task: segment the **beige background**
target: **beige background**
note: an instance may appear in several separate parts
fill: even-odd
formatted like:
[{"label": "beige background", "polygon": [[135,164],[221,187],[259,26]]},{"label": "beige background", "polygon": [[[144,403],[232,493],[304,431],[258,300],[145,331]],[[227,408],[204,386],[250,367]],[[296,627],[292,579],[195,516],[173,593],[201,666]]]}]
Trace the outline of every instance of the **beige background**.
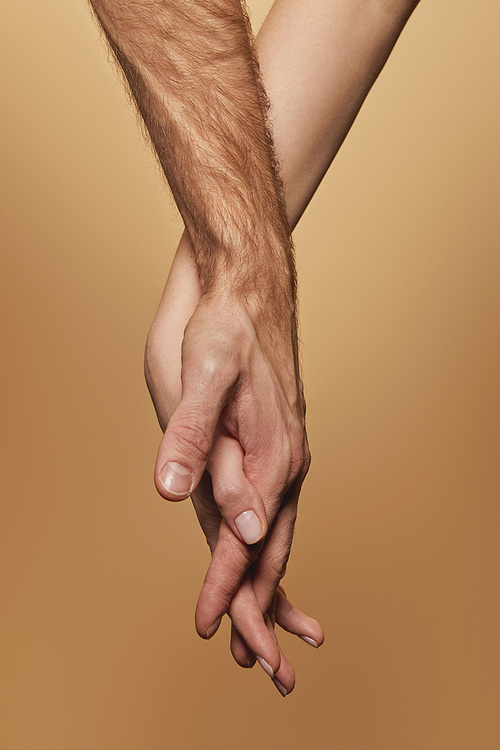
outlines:
[{"label": "beige background", "polygon": [[[500,273],[498,212],[499,120],[498,2],[426,1],[418,8],[333,167],[296,232],[300,271],[302,332],[313,466],[303,493],[295,544],[286,581],[292,600],[322,620],[328,639],[318,653],[285,634],[282,642],[298,673],[295,693],[283,701],[260,669],[244,673],[229,658],[226,626],[210,644],[196,638],[193,611],[208,554],[188,503],[170,506],[155,494],[151,477],[159,433],[142,377],[142,346],[181,229],[86,7],[80,0],[26,1],[1,9],[2,139],[2,459],[1,548],[2,568],[1,746],[7,750],[159,750],[165,748],[338,748],[342,750],[497,750],[499,746],[499,573]],[[269,3],[254,2],[254,18],[258,25]]]}]

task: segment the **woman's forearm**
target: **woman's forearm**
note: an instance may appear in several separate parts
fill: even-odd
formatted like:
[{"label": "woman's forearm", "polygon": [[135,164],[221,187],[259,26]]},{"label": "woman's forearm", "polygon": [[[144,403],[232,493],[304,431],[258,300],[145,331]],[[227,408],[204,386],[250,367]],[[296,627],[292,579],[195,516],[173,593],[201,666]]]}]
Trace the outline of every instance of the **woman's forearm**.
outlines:
[{"label": "woman's forearm", "polygon": [[346,136],[372,86],[388,58],[406,22],[419,0],[315,0],[314,4],[301,0],[276,0],[257,37],[257,49],[264,85],[271,103],[271,123],[275,147],[280,163],[289,220],[292,227],[296,225]]}]

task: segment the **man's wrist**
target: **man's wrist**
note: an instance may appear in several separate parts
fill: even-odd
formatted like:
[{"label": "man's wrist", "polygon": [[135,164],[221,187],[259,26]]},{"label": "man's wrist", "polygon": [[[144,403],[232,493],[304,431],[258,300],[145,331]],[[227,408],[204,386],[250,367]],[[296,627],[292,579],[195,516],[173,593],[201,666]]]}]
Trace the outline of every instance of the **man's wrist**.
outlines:
[{"label": "man's wrist", "polygon": [[191,239],[201,284],[205,293],[227,289],[237,296],[243,296],[246,289],[264,289],[268,287],[274,287],[286,292],[289,288],[295,299],[295,265],[293,244],[289,227],[285,224],[279,228],[279,232],[261,220],[254,220],[249,229],[242,229],[241,225],[236,227],[230,216],[226,216],[226,224],[216,237],[209,233],[199,231],[188,222],[186,226]]},{"label": "man's wrist", "polygon": [[262,290],[258,290],[257,294],[234,295],[227,288],[210,292],[202,297],[200,303],[202,307],[208,308],[214,331],[223,331],[230,347],[227,353],[229,358],[236,357],[243,372],[250,367],[255,347],[266,352],[266,356],[280,375],[283,387],[286,383],[286,391],[292,399],[296,396],[297,380],[299,374],[297,329],[295,305],[288,295],[275,294],[273,300],[268,300],[262,296]]},{"label": "man's wrist", "polygon": [[295,320],[296,310],[295,280],[289,267],[284,263],[277,266],[268,260],[265,266],[263,261],[259,268],[238,268],[235,274],[230,268],[213,275],[211,281],[203,290],[205,298],[215,301],[222,307],[229,305],[239,308],[246,313],[257,330],[274,329],[287,331]]}]

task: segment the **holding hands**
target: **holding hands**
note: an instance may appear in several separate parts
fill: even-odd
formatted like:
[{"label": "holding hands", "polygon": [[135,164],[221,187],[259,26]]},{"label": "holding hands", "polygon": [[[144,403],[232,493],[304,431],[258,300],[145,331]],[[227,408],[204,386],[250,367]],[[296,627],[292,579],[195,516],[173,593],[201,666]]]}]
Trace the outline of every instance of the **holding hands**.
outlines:
[{"label": "holding hands", "polygon": [[[298,363],[294,258],[290,235],[339,148],[418,0],[357,0],[350,2],[331,0],[276,0],[257,39],[265,91],[260,78],[253,39],[241,0],[194,0],[188,6],[180,0],[139,0],[125,4],[117,0],[90,0],[113,52],[127,80],[187,229],[180,243],[146,347],[145,368],[147,381],[164,435],[158,453],[154,480],[159,493],[168,500],[182,500],[190,495],[213,556],[195,610],[199,636],[211,638],[226,611],[232,619],[231,650],[239,665],[250,668],[257,659],[284,696],[294,688],[294,671],[277,644],[275,622],[317,648],[325,638],[319,624],[292,606],[280,585],[290,551],[299,493],[310,463],[305,424],[305,407]],[[274,146],[268,128],[269,96],[272,105]],[[282,164],[278,178],[274,147]]]},{"label": "holding hands", "polygon": [[213,635],[223,614],[228,611],[233,621],[231,643],[232,653],[241,667],[253,666],[256,656],[282,692],[289,693],[294,685],[294,671],[280,650],[273,630],[274,622],[316,646],[324,640],[320,625],[291,606],[279,584],[284,573],[292,539],[298,496],[309,462],[301,381],[297,377],[294,328],[285,334],[280,351],[275,330],[273,347],[269,346],[243,305],[231,304],[214,296],[202,297],[189,237],[185,233],[174,261],[146,349],[146,377],[161,426],[166,430],[159,450],[155,476],[157,489],[166,499],[179,500],[190,494],[213,557],[196,608],[196,627],[202,638]]}]

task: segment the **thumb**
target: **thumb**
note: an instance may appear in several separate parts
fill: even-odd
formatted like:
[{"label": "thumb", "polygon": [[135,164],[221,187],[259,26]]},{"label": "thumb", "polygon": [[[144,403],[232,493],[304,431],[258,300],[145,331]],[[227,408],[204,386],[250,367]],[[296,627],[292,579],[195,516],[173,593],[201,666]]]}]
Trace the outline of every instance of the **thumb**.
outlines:
[{"label": "thumb", "polygon": [[183,391],[181,400],[167,426],[159,448],[155,470],[155,485],[159,493],[168,500],[178,501],[186,498],[194,491],[202,476],[209,458],[220,416],[232,390],[235,380],[229,376],[226,369],[213,367],[213,361],[207,361],[207,365],[183,367]]}]

